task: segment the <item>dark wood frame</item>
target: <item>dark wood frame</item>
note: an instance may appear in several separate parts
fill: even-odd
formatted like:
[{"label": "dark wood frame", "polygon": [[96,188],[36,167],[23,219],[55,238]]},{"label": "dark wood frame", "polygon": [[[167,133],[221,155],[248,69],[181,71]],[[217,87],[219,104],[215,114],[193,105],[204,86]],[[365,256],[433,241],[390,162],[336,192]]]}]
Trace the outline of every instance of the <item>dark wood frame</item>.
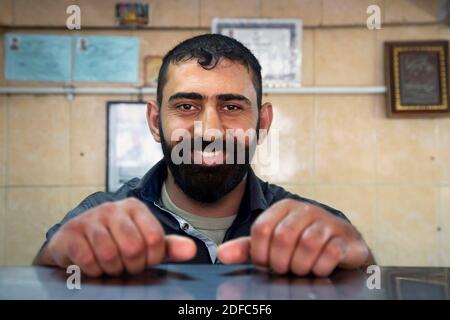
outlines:
[{"label": "dark wood frame", "polygon": [[[386,42],[384,47],[385,59],[386,86],[387,90],[386,99],[387,117],[427,117],[450,116],[449,99],[449,64],[448,60],[449,52],[449,45],[447,40],[434,40],[432,41]],[[437,52],[439,57],[439,83],[440,103],[436,105],[432,104],[412,104],[406,105],[401,103],[401,98],[402,82],[400,76],[400,67],[399,65],[400,53],[405,52],[424,52],[422,51]]]}]

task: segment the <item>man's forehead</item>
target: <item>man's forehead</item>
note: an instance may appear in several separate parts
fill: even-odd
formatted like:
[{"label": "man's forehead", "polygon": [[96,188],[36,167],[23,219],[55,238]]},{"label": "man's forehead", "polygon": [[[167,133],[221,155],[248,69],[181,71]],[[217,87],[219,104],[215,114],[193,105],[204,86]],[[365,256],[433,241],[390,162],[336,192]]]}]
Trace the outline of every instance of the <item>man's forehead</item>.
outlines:
[{"label": "man's forehead", "polygon": [[[210,69],[204,68],[198,63],[197,59],[191,59],[191,60],[170,64],[168,69],[167,78],[167,82],[163,91],[172,92],[180,91],[189,92],[202,92],[204,95],[211,96],[225,92],[230,93],[239,93],[243,94],[256,103],[256,94],[252,80],[252,76],[248,68],[240,63],[225,59],[220,59],[216,66]],[[167,97],[167,93],[163,96]]]}]

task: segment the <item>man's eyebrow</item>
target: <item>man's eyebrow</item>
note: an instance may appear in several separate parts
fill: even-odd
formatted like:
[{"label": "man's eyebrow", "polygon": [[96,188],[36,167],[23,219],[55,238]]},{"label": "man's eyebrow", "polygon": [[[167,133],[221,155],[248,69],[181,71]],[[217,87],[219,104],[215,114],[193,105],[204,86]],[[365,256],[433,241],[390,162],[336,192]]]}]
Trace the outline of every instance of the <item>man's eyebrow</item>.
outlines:
[{"label": "man's eyebrow", "polygon": [[204,96],[198,93],[194,92],[178,92],[170,96],[168,101],[171,102],[175,100],[182,99],[196,100],[200,100],[204,99]]},{"label": "man's eyebrow", "polygon": [[252,104],[250,100],[246,97],[240,94],[228,93],[226,94],[220,94],[216,96],[217,100],[224,102],[229,101],[234,101],[232,100],[238,101],[242,101],[248,105],[251,106]]}]

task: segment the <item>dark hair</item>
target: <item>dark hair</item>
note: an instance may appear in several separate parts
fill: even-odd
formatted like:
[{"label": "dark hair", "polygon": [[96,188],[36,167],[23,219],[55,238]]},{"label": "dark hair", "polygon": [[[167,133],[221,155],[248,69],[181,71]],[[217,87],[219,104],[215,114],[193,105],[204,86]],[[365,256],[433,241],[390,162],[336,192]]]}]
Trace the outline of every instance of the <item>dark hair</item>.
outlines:
[{"label": "dark hair", "polygon": [[167,81],[167,71],[170,63],[176,63],[196,59],[199,65],[205,69],[213,69],[222,58],[238,62],[245,66],[250,72],[252,76],[252,81],[256,92],[258,109],[261,105],[262,95],[262,90],[261,67],[257,59],[248,48],[238,41],[232,38],[218,34],[204,34],[186,40],[180,43],[166,54],[163,59],[159,72],[157,88],[157,103],[160,108],[162,104],[163,89]]}]

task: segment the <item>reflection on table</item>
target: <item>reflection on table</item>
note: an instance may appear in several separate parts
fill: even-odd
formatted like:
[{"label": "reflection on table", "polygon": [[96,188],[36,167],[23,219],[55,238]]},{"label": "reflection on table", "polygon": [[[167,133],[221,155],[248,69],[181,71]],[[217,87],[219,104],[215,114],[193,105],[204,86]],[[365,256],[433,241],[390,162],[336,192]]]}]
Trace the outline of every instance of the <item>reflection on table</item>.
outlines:
[{"label": "reflection on table", "polygon": [[148,269],[138,276],[105,277],[93,279],[82,276],[80,290],[68,290],[66,282],[69,275],[62,269],[39,267],[0,267],[0,299],[156,299],[160,300],[221,299],[241,300],[245,299],[266,300],[329,299],[449,299],[449,268],[381,267],[381,289],[371,289],[367,286],[368,278],[372,275],[364,270],[337,270],[329,278],[299,277],[291,275],[279,276],[250,265],[210,265],[167,264]]}]

